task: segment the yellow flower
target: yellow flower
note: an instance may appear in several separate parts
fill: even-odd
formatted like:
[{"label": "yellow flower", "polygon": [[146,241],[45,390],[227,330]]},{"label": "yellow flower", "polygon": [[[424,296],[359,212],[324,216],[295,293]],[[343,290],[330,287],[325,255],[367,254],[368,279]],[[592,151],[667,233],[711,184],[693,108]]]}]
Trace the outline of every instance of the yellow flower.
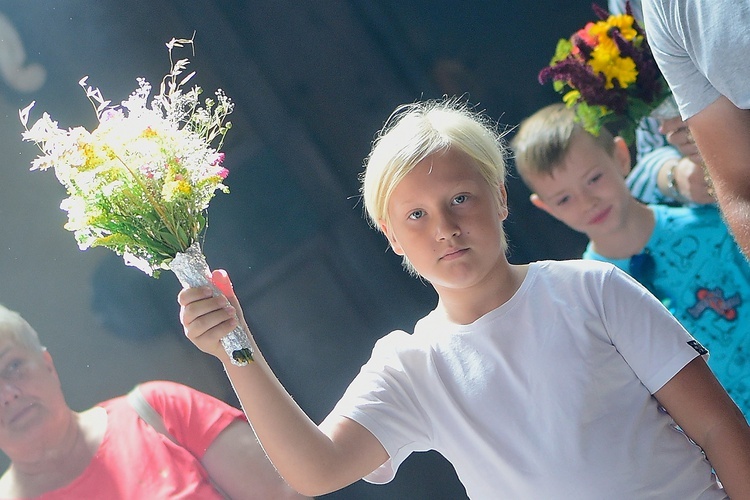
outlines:
[{"label": "yellow flower", "polygon": [[581,95],[579,90],[571,90],[564,95],[563,98],[564,103],[569,107],[572,107],[579,99]]},{"label": "yellow flower", "polygon": [[83,165],[78,166],[80,170],[88,170],[93,169],[104,163],[104,159],[98,153],[94,144],[79,139],[78,146],[80,152],[85,160]]},{"label": "yellow flower", "polygon": [[192,189],[189,183],[183,180],[174,180],[165,182],[162,191],[162,196],[164,200],[168,202],[172,201],[179,195],[189,195]]},{"label": "yellow flower", "polygon": [[635,62],[629,57],[621,57],[619,51],[615,46],[615,50],[606,50],[606,48],[598,45],[592,52],[589,63],[594,72],[603,74],[606,79],[605,88],[610,89],[614,87],[613,80],[617,79],[620,87],[626,88],[631,84],[635,82],[638,74]]},{"label": "yellow flower", "polygon": [[612,15],[607,19],[606,24],[608,24],[610,28],[618,27],[622,37],[626,40],[630,41],[636,38],[637,33],[633,27],[634,17],[624,14],[619,14],[617,15]]},{"label": "yellow flower", "polygon": [[611,26],[606,21],[599,21],[592,24],[589,30],[589,34],[598,40],[594,47],[601,47],[608,51],[617,50],[614,40],[610,37],[609,33]]},{"label": "yellow flower", "polygon": [[610,51],[618,50],[615,42],[611,34],[614,29],[618,29],[622,37],[628,41],[632,41],[639,37],[633,26],[634,18],[624,14],[619,15],[612,15],[605,21],[599,21],[591,25],[589,29],[589,34],[597,39],[596,47],[601,47],[605,50]]},{"label": "yellow flower", "polygon": [[158,135],[156,131],[152,128],[149,126],[142,132],[141,137],[146,138],[152,138],[157,136]]}]

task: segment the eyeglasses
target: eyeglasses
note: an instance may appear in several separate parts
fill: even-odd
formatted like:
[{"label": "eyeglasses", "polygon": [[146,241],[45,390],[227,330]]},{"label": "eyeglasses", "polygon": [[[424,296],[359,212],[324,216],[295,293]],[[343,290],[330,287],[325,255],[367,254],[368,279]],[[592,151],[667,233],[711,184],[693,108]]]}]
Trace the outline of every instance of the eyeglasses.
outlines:
[{"label": "eyeglasses", "polygon": [[656,287],[654,283],[656,272],[656,263],[653,257],[646,248],[644,251],[631,257],[629,263],[629,274],[640,283],[669,309],[672,300],[664,292]]}]

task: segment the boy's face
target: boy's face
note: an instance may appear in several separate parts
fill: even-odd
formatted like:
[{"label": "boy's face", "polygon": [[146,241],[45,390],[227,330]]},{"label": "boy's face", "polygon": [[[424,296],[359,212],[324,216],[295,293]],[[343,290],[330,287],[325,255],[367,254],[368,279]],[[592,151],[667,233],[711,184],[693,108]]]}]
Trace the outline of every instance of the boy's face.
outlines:
[{"label": "boy's face", "polygon": [[530,196],[532,203],[575,230],[587,234],[592,240],[599,236],[620,229],[625,219],[625,211],[632,198],[624,179],[630,169],[630,156],[627,146],[621,138],[615,138],[615,147],[611,156],[596,143],[593,137],[588,134],[580,133],[573,137],[567,153],[560,164],[556,166],[552,175],[533,175],[528,180],[536,192]]},{"label": "boy's face", "polygon": [[[388,206],[389,224],[381,220],[381,227],[396,254],[406,256],[420,275],[437,287],[462,288],[474,285],[484,280],[505,256],[502,244],[502,222],[507,216],[505,186],[490,186],[470,158],[461,152],[449,150],[430,156],[419,163],[393,190]],[[501,204],[497,203],[498,191]]]}]

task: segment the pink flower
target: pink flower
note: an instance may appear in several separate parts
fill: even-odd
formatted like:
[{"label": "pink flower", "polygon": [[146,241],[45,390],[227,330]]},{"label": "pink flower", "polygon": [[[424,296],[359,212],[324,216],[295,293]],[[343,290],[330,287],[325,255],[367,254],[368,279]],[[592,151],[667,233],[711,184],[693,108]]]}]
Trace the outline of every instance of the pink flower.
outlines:
[{"label": "pink flower", "polygon": [[107,108],[102,112],[100,117],[100,121],[103,122],[113,119],[125,117],[120,109],[111,108]]},{"label": "pink flower", "polygon": [[139,167],[139,170],[143,176],[150,179],[154,178],[154,174],[153,171],[149,165],[145,164]]},{"label": "pink flower", "polygon": [[227,168],[222,167],[217,171],[217,175],[223,180],[224,178],[225,180],[229,173],[229,172]]},{"label": "pink flower", "polygon": [[225,154],[222,152],[218,153],[217,153],[214,159],[210,164],[212,166],[217,166],[223,164],[223,162],[225,158]]}]

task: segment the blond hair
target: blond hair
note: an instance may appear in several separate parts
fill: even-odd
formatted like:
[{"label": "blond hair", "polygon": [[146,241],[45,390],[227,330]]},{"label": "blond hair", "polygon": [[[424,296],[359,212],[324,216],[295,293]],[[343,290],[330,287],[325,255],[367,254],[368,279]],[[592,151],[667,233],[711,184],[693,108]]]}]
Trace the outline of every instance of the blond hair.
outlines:
[{"label": "blond hair", "polygon": [[[380,222],[389,224],[388,205],[391,195],[398,184],[419,162],[436,153],[444,152],[449,149],[463,153],[471,158],[483,177],[496,193],[496,202],[501,205],[500,187],[504,185],[506,172],[506,150],[496,126],[484,114],[470,110],[466,104],[455,98],[446,98],[441,100],[432,100],[402,105],[393,112],[375,139],[372,149],[365,162],[365,169],[361,177],[361,192],[369,221],[376,229],[381,230]],[[404,267],[411,272],[416,272],[404,256]],[[507,247],[506,236],[502,233],[500,242],[503,248]]]}]

